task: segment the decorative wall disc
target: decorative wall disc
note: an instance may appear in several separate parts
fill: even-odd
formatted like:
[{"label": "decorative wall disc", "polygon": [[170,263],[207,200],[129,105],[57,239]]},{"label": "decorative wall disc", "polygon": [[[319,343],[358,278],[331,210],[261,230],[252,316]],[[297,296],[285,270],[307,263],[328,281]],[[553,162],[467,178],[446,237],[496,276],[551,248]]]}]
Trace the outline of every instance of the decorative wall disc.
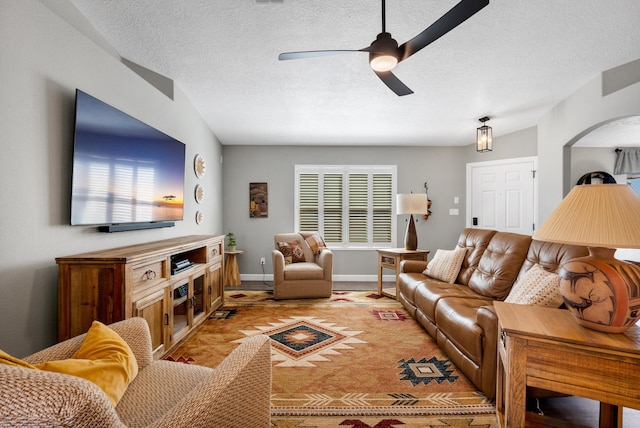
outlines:
[{"label": "decorative wall disc", "polygon": [[206,163],[203,157],[202,156],[198,154],[195,158],[194,163],[194,169],[195,173],[198,178],[202,178],[205,174],[206,170]]},{"label": "decorative wall disc", "polygon": [[205,193],[204,188],[202,185],[198,184],[195,189],[195,199],[197,203],[201,203],[203,201]]},{"label": "decorative wall disc", "polygon": [[201,211],[197,211],[196,214],[196,222],[197,224],[201,224],[204,219],[204,216],[202,212]]}]

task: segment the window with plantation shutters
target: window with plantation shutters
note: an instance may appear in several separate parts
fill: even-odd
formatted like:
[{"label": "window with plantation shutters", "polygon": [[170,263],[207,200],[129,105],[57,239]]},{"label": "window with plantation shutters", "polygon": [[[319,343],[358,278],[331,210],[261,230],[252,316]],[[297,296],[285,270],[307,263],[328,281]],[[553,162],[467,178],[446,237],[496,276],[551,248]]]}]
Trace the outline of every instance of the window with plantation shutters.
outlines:
[{"label": "window with plantation shutters", "polygon": [[295,213],[296,231],[319,231],[330,248],[386,248],[394,246],[396,225],[395,215],[396,166],[333,166],[299,165],[295,167]]}]

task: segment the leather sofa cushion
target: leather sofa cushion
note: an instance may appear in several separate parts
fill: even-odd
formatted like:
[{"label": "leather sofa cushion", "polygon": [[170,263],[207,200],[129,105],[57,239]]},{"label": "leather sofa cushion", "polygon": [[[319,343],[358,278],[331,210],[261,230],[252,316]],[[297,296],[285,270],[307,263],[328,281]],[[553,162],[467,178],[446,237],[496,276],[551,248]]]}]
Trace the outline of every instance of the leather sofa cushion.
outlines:
[{"label": "leather sofa cushion", "polygon": [[516,280],[519,272],[528,252],[531,241],[531,236],[505,232],[497,232],[490,241],[469,281],[469,287],[474,291],[483,296],[500,300],[506,298],[513,284]]},{"label": "leather sofa cushion", "polygon": [[459,273],[455,282],[460,284],[467,285],[483,254],[492,238],[497,232],[494,230],[467,228],[462,231],[458,240],[457,247],[466,248],[467,251],[462,263]]},{"label": "leather sofa cushion", "polygon": [[413,272],[409,272],[407,273],[401,273],[399,280],[399,290],[401,294],[408,303],[415,306],[415,292],[427,278],[423,273]]},{"label": "leather sofa cushion", "polygon": [[422,314],[430,321],[436,323],[435,311],[439,301],[443,298],[448,297],[461,297],[469,299],[487,299],[478,294],[466,286],[458,284],[451,284],[442,282],[437,280],[424,277],[422,281],[422,284],[415,289],[414,298],[415,306],[417,306]]},{"label": "leather sofa cushion", "polygon": [[[480,366],[482,362],[484,337],[485,333],[483,328],[477,322],[477,312],[480,307],[485,306],[492,306],[493,300],[489,298],[481,299],[472,299],[461,297],[446,297],[439,300],[435,313],[436,322],[439,331],[443,334],[459,349],[470,359]],[[497,335],[497,331],[489,333]]]},{"label": "leather sofa cushion", "polygon": [[519,272],[518,279],[522,278],[524,275],[533,265],[538,264],[547,271],[558,273],[561,266],[569,260],[574,258],[588,256],[588,251],[587,247],[574,245],[555,243],[536,240],[532,240],[525,260]]}]

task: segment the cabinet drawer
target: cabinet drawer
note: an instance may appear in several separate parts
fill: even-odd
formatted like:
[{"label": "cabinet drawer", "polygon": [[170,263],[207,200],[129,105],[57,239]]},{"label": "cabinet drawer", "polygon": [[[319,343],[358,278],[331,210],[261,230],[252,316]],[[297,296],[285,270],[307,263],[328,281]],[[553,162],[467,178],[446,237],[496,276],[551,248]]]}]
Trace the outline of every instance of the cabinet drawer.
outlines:
[{"label": "cabinet drawer", "polygon": [[392,266],[392,267],[395,266],[396,259],[395,257],[387,256],[383,256],[385,255],[381,256],[381,263],[385,265]]},{"label": "cabinet drawer", "polygon": [[217,257],[222,255],[222,250],[223,250],[221,242],[218,242],[214,244],[210,244],[207,249],[207,254],[208,258],[207,261],[210,262],[212,261]]},{"label": "cabinet drawer", "polygon": [[134,288],[148,288],[166,279],[166,266],[167,262],[165,258],[161,259],[150,261],[137,265],[133,266],[132,273],[133,271],[133,284]]}]

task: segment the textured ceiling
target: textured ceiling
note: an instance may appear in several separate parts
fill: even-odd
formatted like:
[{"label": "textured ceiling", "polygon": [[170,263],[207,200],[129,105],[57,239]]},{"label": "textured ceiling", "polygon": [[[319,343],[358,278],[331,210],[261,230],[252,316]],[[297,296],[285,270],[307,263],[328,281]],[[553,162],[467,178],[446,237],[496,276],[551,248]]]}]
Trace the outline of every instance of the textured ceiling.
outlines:
[{"label": "textured ceiling", "polygon": [[595,129],[576,142],[572,147],[640,147],[640,116],[632,116],[612,121]]},{"label": "textured ceiling", "polygon": [[[479,117],[488,115],[496,136],[533,126],[544,112],[603,71],[640,58],[640,0],[494,0],[474,17],[397,66],[393,73],[416,93],[401,98],[392,93],[369,69],[367,54],[361,53],[279,62],[277,57],[280,52],[321,49],[358,49],[368,46],[381,30],[381,6],[378,0],[285,0],[281,3],[260,4],[253,0],[70,0],[120,56],[173,79],[198,110],[223,144],[421,145],[466,145],[473,142]],[[415,36],[456,4],[457,0],[387,0],[386,28],[400,44]]]}]

